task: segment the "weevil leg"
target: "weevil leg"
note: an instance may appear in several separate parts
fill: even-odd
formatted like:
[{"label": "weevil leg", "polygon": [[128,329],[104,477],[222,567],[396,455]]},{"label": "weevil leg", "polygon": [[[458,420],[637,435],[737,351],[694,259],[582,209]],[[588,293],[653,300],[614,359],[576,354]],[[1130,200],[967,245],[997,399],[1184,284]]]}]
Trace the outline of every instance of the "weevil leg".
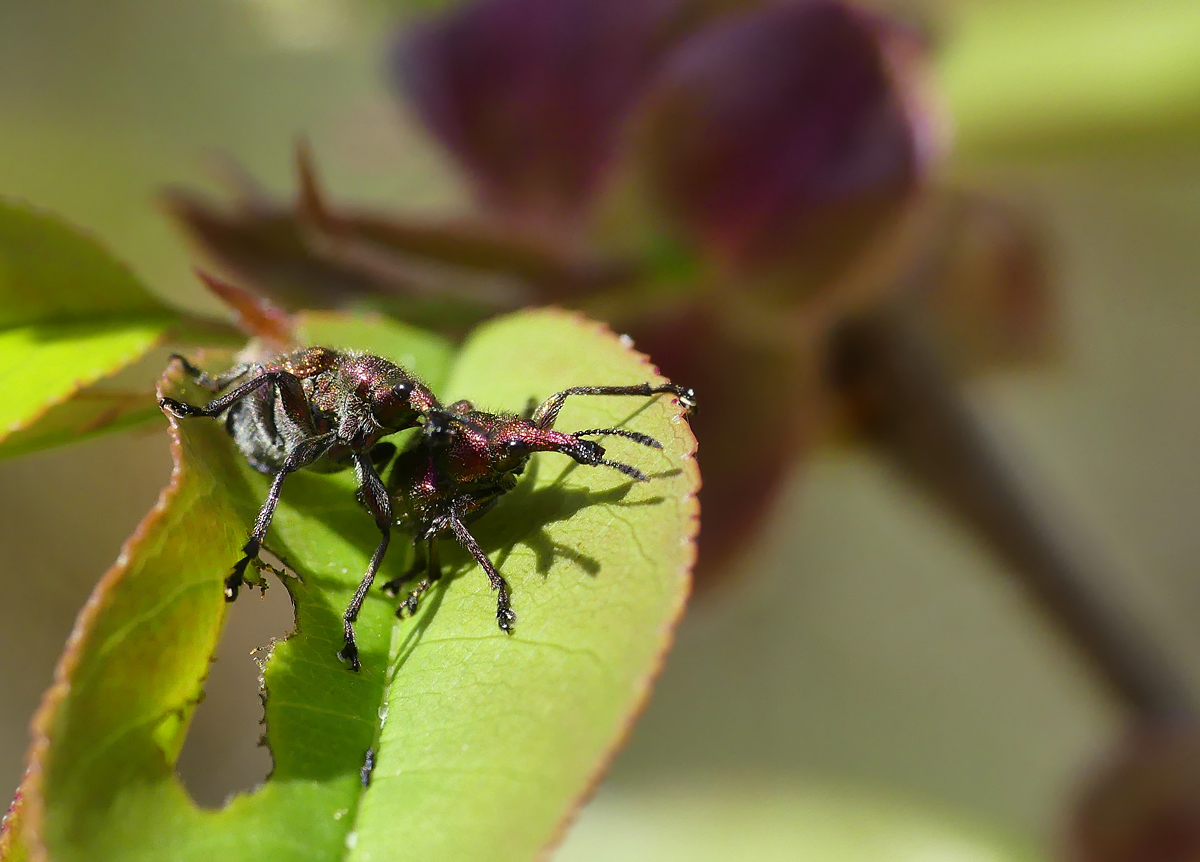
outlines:
[{"label": "weevil leg", "polygon": [[497,604],[496,617],[499,628],[507,633],[511,633],[517,616],[511,609],[508,585],[464,524],[458,515],[452,515],[447,518],[447,523],[459,543],[469,551],[487,575],[492,588],[497,591]]},{"label": "weevil leg", "polygon": [[402,617],[405,612],[411,617],[417,612],[420,599],[441,577],[441,568],[436,543],[436,537],[431,537],[426,541],[428,550],[425,555],[425,560],[418,563],[416,559],[410,571],[414,576],[419,566],[424,566],[426,570],[426,575],[400,604],[396,610],[397,617]]},{"label": "weevil leg", "polygon": [[668,383],[656,385],[645,383],[625,386],[579,386],[564,390],[549,397],[533,411],[531,418],[540,428],[548,428],[552,427],[567,398],[573,395],[604,395],[613,396],[626,395],[649,396],[662,393],[674,394],[686,409],[694,409],[696,405],[696,395],[691,388]]},{"label": "weevil leg", "polygon": [[243,557],[235,564],[231,573],[226,579],[224,590],[226,601],[236,600],[239,589],[244,582],[244,574],[252,559],[258,556],[264,538],[272,520],[279,498],[283,482],[289,474],[311,463],[323,455],[336,438],[333,432],[311,438],[297,445],[287,457],[274,478],[266,499],[263,503],[249,538],[243,549]]},{"label": "weevil leg", "polygon": [[344,628],[344,647],[338,654],[339,659],[349,662],[352,670],[358,672],[361,668],[354,629],[354,625],[366,596],[374,580],[386,552],[390,539],[390,528],[393,521],[393,515],[389,496],[368,455],[356,453],[353,458],[364,501],[374,517],[381,534],[381,539],[370,561],[366,572],[343,616]]},{"label": "weevil leg", "polygon": [[420,540],[413,544],[414,550],[412,563],[403,574],[383,584],[380,589],[389,596],[394,598],[398,596],[404,584],[413,580],[426,566],[425,556],[423,550],[423,544]]},{"label": "weevil leg", "polygon": [[[426,576],[420,580],[396,609],[396,616],[402,618],[406,613],[410,617],[416,614],[421,597],[440,579],[442,572],[438,554],[437,535],[439,528],[423,542],[419,539],[414,542],[414,560],[405,573],[384,585],[382,589],[390,596],[398,595],[404,583],[411,582],[424,567]],[[502,487],[481,495],[458,500],[459,518],[480,516],[489,510],[510,487]]]},{"label": "weevil leg", "polygon": [[236,379],[246,374],[252,366],[247,363],[238,364],[215,376],[211,375],[194,365],[182,355],[173,352],[168,359],[178,361],[183,369],[196,385],[215,393],[226,387]]},{"label": "weevil leg", "polygon": [[159,407],[180,418],[211,417],[219,415],[231,405],[257,390],[268,385],[276,385],[284,407],[293,418],[312,425],[312,415],[299,378],[285,371],[266,371],[244,383],[222,396],[201,407],[167,397],[160,398]]},{"label": "weevil leg", "polygon": [[[427,566],[425,550],[426,540],[416,539],[413,543],[413,558],[407,570],[401,575],[383,584],[381,590],[386,594],[394,598],[398,596],[404,584],[414,580]],[[403,607],[397,609],[397,616]]]}]

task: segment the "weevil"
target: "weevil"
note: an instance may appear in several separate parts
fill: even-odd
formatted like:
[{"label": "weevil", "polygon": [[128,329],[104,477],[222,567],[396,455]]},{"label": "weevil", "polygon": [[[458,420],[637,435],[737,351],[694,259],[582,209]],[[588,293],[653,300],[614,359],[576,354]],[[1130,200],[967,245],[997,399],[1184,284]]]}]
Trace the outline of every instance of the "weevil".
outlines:
[{"label": "weevil", "polygon": [[[694,407],[694,392],[671,384],[572,388],[556,394],[524,416],[483,413],[464,400],[443,409],[430,389],[410,372],[379,356],[312,346],[258,363],[243,363],[212,377],[180,355],[172,356],[197,385],[213,393],[229,390],[201,407],[167,397],[160,398],[160,408],[178,418],[221,418],[234,443],[254,468],[274,478],[240,557],[223,583],[226,601],[236,600],[247,567],[258,555],[275,511],[286,476],[303,468],[330,473],[353,467],[359,483],[358,498],[373,516],[382,537],[343,616],[344,644],[337,656],[357,672],[360,667],[354,624],[386,553],[394,521],[393,494],[405,504],[400,521],[414,530],[414,545],[427,549],[426,578],[402,605],[414,611],[419,594],[439,575],[435,539],[447,530],[476,557],[498,594],[497,620],[503,631],[511,631],[515,616],[510,609],[507,586],[465,526],[513,487],[534,451],[565,453],[581,464],[612,467],[641,482],[648,478],[635,467],[606,459],[603,447],[586,437],[619,436],[659,449],[658,440],[623,428],[597,429],[566,434],[552,428],[566,398],[572,395],[632,395],[675,394],[687,409]],[[423,424],[417,445],[398,456],[390,480],[399,483],[399,492],[384,485],[377,468],[382,438]],[[392,596],[409,574],[385,585]]]},{"label": "weevil", "polygon": [[201,407],[170,398],[160,398],[160,408],[179,418],[211,417],[221,419],[237,447],[255,469],[274,478],[240,557],[223,584],[226,601],[236,600],[248,564],[258,556],[278,502],[283,483],[288,475],[301,469],[331,472],[354,468],[359,485],[359,497],[373,517],[382,535],[354,597],[344,616],[344,646],[339,654],[356,672],[360,667],[353,626],[362,602],[373,581],[386,552],[394,519],[389,497],[370,454],[383,437],[417,426],[422,418],[440,406],[432,391],[414,375],[380,356],[312,347],[277,356],[262,363],[243,363],[212,377],[181,356],[172,355],[197,385],[214,393],[238,385]]},{"label": "weevil", "polygon": [[485,513],[513,488],[535,452],[554,452],[566,455],[580,464],[612,468],[641,483],[649,478],[635,466],[607,459],[604,447],[589,438],[620,437],[657,450],[663,445],[651,436],[623,428],[604,428],[562,433],[553,426],[567,398],[573,395],[639,395],[674,394],[686,411],[696,408],[695,393],[689,387],[648,383],[629,386],[582,386],[560,391],[524,414],[492,414],[477,409],[467,400],[428,412],[419,442],[396,457],[387,481],[400,522],[413,531],[414,553],[410,571],[382,586],[392,596],[398,595],[404,583],[416,579],[424,568],[424,576],[397,609],[398,615],[415,613],[419,599],[441,575],[436,539],[447,532],[477,561],[497,594],[496,621],[501,630],[511,634],[515,621],[508,585],[466,526]]}]

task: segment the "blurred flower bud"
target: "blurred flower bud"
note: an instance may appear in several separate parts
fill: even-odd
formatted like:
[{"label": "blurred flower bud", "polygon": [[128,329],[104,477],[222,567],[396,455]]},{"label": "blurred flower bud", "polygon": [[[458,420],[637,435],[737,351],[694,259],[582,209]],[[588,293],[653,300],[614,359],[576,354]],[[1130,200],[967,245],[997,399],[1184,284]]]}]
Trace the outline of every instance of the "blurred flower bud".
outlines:
[{"label": "blurred flower bud", "polygon": [[921,100],[900,92],[915,64],[893,62],[900,52],[887,49],[893,26],[842,3],[812,0],[767,5],[737,16],[722,17],[681,45],[668,59],[647,113],[646,176],[663,207],[699,245],[741,271],[786,264],[803,274],[805,283],[820,283],[837,274],[897,210],[918,184],[928,135],[915,127],[912,110]]},{"label": "blurred flower bud", "polygon": [[395,56],[395,70],[422,120],[467,169],[482,203],[507,215],[553,227],[579,220],[598,189],[616,150],[627,113],[640,97],[674,31],[673,25],[685,0],[480,0],[464,5],[447,16],[415,27],[406,33]]}]

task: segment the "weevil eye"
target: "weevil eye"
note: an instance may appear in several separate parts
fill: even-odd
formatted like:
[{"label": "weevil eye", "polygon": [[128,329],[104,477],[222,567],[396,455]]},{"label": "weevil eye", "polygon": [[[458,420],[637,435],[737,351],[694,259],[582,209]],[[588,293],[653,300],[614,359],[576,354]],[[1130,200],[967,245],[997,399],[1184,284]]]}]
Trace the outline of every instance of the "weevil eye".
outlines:
[{"label": "weevil eye", "polygon": [[417,398],[417,387],[410,380],[393,385],[382,385],[372,393],[372,407],[376,420],[385,427],[399,430],[413,425],[414,413],[420,413],[423,405],[413,405]]},{"label": "weevil eye", "polygon": [[513,455],[521,453],[525,451],[529,448],[527,443],[525,441],[518,439],[510,439],[504,443],[504,449],[507,454]]}]

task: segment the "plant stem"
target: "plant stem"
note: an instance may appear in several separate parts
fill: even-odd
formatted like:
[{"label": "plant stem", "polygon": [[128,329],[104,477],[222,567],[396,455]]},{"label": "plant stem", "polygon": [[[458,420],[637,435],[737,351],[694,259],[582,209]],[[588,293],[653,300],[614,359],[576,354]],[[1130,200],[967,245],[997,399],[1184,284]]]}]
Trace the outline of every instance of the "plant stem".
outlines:
[{"label": "plant stem", "polygon": [[1141,718],[1176,719],[1193,714],[1194,705],[1191,692],[1145,629],[1105,587],[1114,581],[1089,572],[1069,551],[1063,538],[1037,510],[993,447],[979,419],[972,413],[923,330],[915,308],[898,305],[853,319],[840,330],[834,345],[836,377],[873,441],[971,527],[1006,561],[1026,591],[1089,661],[1114,694]]}]

